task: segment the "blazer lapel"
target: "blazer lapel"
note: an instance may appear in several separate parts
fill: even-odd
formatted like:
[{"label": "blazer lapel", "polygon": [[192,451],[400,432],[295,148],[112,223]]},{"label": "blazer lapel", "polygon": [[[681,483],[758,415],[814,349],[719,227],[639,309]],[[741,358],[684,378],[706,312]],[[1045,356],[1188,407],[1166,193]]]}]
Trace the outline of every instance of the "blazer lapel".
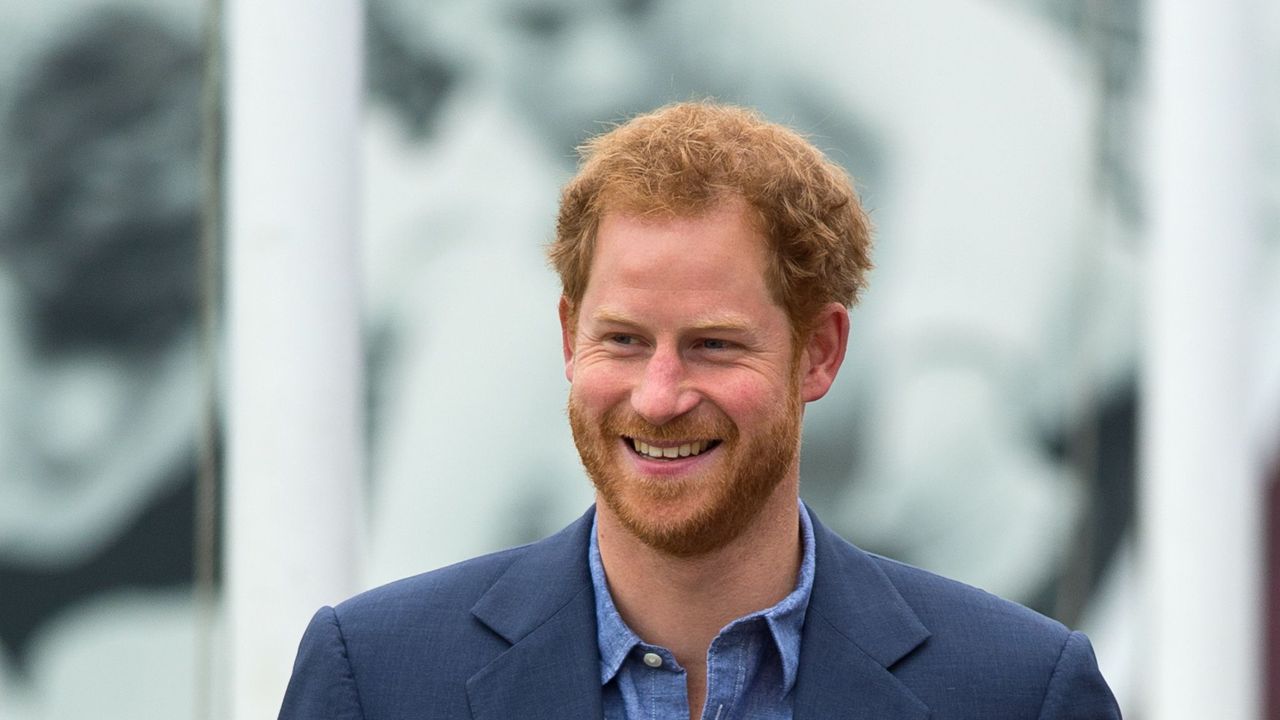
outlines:
[{"label": "blazer lapel", "polygon": [[929,633],[874,561],[864,552],[852,546],[821,525],[811,512],[815,537],[815,580],[801,641],[801,654],[795,694],[795,720],[876,720],[884,718],[911,720],[928,718],[930,711],[889,669],[928,638]]},{"label": "blazer lapel", "polygon": [[593,509],[572,525],[551,538],[528,548],[471,609],[474,616],[511,644],[511,648],[469,679],[466,686],[474,720],[590,718],[601,717],[600,665],[593,592],[586,556]]}]

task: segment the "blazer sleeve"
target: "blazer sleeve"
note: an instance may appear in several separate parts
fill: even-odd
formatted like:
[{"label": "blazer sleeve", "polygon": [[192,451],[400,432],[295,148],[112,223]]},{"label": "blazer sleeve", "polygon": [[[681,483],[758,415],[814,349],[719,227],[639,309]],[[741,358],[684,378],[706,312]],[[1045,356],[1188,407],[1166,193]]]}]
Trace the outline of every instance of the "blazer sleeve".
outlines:
[{"label": "blazer sleeve", "polygon": [[326,606],[320,609],[313,617],[304,633],[279,715],[279,720],[363,720],[363,714],[353,672],[348,657],[345,641],[334,608]]},{"label": "blazer sleeve", "polygon": [[1101,674],[1090,642],[1082,632],[1072,632],[1067,639],[1051,677],[1040,714],[1040,720],[1120,720],[1121,716],[1118,705],[1109,687]]}]

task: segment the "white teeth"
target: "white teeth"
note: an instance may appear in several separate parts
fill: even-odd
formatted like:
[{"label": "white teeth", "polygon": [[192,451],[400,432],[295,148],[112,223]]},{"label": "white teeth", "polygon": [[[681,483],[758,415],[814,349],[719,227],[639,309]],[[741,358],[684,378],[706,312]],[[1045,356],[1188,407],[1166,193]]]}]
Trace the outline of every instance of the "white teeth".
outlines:
[{"label": "white teeth", "polygon": [[654,446],[634,438],[633,445],[637,453],[653,458],[672,459],[699,455],[708,448],[710,441],[699,441],[692,443],[688,443],[677,446],[663,448]]}]

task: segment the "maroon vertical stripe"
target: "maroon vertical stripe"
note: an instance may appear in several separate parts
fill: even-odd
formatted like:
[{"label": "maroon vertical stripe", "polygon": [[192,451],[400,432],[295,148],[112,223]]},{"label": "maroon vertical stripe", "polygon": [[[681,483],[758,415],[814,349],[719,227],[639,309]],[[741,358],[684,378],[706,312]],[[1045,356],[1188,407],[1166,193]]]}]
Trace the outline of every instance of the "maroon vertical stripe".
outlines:
[{"label": "maroon vertical stripe", "polygon": [[1267,630],[1266,692],[1267,718],[1280,718],[1280,461],[1272,470],[1266,493],[1267,503],[1267,572],[1266,626]]}]

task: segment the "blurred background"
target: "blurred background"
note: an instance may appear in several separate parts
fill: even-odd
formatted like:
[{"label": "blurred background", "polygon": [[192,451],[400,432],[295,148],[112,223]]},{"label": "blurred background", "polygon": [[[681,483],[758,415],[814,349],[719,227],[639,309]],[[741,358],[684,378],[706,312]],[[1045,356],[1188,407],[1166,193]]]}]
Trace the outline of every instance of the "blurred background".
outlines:
[{"label": "blurred background", "polygon": [[[358,500],[336,508],[359,521],[333,532],[357,546],[338,581],[295,600],[309,611],[358,590],[554,532],[592,501],[568,432],[556,312],[559,285],[544,261],[560,187],[573,173],[578,142],[631,115],[671,101],[709,97],[749,105],[807,135],[853,175],[877,229],[876,272],[854,319],[849,359],[832,394],[806,411],[801,494],[827,523],[860,546],[981,586],[1088,632],[1128,718],[1159,718],[1151,603],[1177,588],[1143,573],[1172,515],[1160,514],[1161,439],[1151,439],[1152,357],[1161,358],[1161,201],[1150,147],[1161,104],[1153,101],[1152,3],[1148,0],[762,1],[588,0],[369,0],[358,8],[354,65],[362,79],[353,168],[331,168],[354,179],[351,277],[360,288],[357,372],[330,379],[322,353],[301,368],[325,383],[356,382],[357,471],[307,479],[313,491],[259,506],[283,534],[314,532],[331,484],[353,487]],[[257,598],[267,619],[237,608],[227,548],[241,542],[257,573],[327,578],[323,552],[276,556],[270,534],[249,537],[235,516],[237,487],[270,488],[282,478],[225,458],[223,437],[237,438],[236,372],[241,314],[226,309],[239,272],[225,198],[235,194],[237,158],[226,150],[228,102],[250,102],[225,80],[236,46],[219,5],[187,0],[0,1],[0,719],[273,717],[308,614],[270,594]],[[1248,62],[1238,116],[1248,168],[1232,189],[1249,219],[1196,238],[1206,279],[1169,291],[1237,319],[1228,363],[1204,385],[1227,388],[1225,429],[1228,472],[1193,476],[1208,498],[1241,487],[1236,511],[1200,504],[1206,525],[1186,528],[1187,539],[1243,528],[1247,617],[1239,617],[1251,697],[1216,717],[1280,717],[1280,562],[1276,478],[1280,471],[1280,72],[1280,11],[1261,2],[1249,6],[1251,35],[1221,48]],[[1238,308],[1213,291],[1215,257],[1236,258]],[[245,692],[235,678],[247,655],[268,666],[261,689]],[[1211,597],[1215,591],[1187,560],[1187,592]],[[283,275],[272,280],[283,295],[315,289]],[[281,44],[308,42],[301,28],[280,27]],[[244,306],[270,317],[272,296],[254,296]],[[285,637],[257,647],[234,638]],[[290,123],[327,110],[302,106]],[[281,433],[308,431],[280,416]]]}]

